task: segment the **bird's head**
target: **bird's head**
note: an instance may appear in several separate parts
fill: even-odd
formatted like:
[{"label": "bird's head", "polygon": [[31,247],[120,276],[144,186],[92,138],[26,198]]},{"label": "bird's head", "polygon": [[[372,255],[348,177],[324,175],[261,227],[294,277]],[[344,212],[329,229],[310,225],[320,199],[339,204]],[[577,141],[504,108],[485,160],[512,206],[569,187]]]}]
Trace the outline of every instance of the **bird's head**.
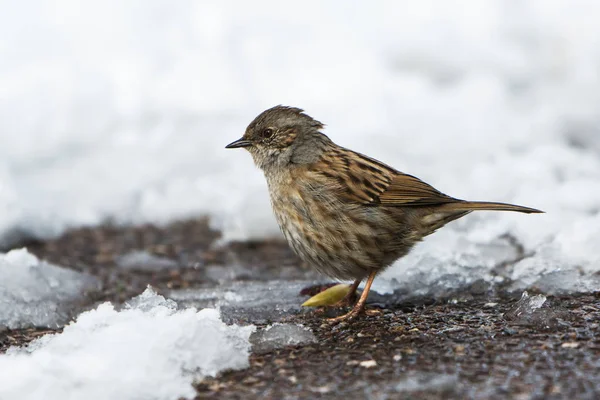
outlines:
[{"label": "bird's head", "polygon": [[323,124],[304,113],[302,109],[279,105],[264,111],[253,120],[246,129],[243,137],[229,144],[225,148],[246,148],[251,154],[256,165],[264,170],[274,167],[284,167],[290,164],[298,164],[314,162],[322,152],[323,143],[330,140],[319,131],[323,128]]}]

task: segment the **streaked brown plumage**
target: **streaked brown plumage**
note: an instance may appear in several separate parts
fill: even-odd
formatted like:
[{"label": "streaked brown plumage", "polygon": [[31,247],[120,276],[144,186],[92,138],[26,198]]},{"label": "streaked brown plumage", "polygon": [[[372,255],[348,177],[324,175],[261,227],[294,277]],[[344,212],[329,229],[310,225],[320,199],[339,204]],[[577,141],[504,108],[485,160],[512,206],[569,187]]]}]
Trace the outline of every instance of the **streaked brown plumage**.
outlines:
[{"label": "streaked brown plumage", "polygon": [[342,279],[354,279],[356,284],[368,277],[366,288],[353,310],[335,321],[356,316],[362,309],[375,275],[409,252],[415,244],[449,222],[476,210],[494,210],[539,213],[537,209],[502,203],[464,201],[448,196],[415,177],[398,171],[376,160],[337,145],[321,132],[323,125],[297,108],[277,106],[263,112],[251,122],[242,138],[230,144],[227,148],[245,147],[250,152],[256,165],[263,170],[268,184],[273,209],[280,227],[289,244],[299,256],[323,274]]}]

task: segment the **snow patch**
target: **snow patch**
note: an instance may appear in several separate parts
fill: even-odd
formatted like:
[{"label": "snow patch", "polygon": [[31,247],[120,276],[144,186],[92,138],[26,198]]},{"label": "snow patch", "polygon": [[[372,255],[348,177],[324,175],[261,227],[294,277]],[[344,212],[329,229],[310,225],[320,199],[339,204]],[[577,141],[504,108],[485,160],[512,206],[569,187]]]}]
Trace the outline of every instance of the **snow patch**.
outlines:
[{"label": "snow patch", "polygon": [[121,311],[116,311],[110,303],[104,303],[96,309],[82,314],[61,333],[45,336],[20,349],[12,348],[4,355],[0,355],[0,398],[4,400],[65,399],[133,399],[170,400],[183,397],[190,398],[196,394],[191,382],[203,376],[213,376],[225,369],[238,369],[247,367],[250,348],[249,336],[256,329],[252,326],[228,326],[221,321],[218,310],[211,309],[196,310],[192,308],[178,311],[175,303],[156,294],[149,288]]}]

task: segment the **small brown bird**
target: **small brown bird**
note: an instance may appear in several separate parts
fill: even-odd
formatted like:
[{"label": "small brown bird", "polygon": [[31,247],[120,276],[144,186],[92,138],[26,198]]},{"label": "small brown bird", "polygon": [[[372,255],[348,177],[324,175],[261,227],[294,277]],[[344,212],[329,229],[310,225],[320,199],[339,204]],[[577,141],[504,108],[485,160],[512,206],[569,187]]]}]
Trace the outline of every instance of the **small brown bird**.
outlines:
[{"label": "small brown bird", "polygon": [[322,273],[335,278],[355,280],[348,295],[353,295],[360,282],[367,277],[366,286],[351,312],[331,320],[335,322],[356,317],[363,310],[372,282],[377,274],[408,253],[415,244],[447,223],[476,210],[517,211],[527,213],[541,213],[537,209],[502,203],[465,201],[448,196],[415,177],[398,171],[381,162],[337,145],[321,132],[325,125],[305,114],[300,108],[277,106],[263,112],[251,122],[242,138],[231,143],[226,148],[246,148],[252,156],[256,165],[263,170],[268,184],[273,211],[280,227],[290,246],[300,257]]}]

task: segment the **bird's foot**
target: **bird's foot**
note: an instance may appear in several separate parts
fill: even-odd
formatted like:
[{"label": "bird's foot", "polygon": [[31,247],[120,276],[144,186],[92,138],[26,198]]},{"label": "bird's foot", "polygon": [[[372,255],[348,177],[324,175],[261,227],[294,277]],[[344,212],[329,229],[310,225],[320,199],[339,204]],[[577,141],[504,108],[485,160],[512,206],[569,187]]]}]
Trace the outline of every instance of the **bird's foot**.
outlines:
[{"label": "bird's foot", "polygon": [[[353,308],[349,313],[342,315],[338,317],[328,319],[329,324],[335,324],[346,321],[349,321],[357,317],[360,313],[364,311],[365,305],[371,286],[377,272],[372,271],[369,275],[364,289],[359,299],[356,303]],[[355,281],[355,285],[350,293],[354,293],[358,285]]]},{"label": "bird's foot", "polygon": [[333,325],[336,324],[343,322],[350,321],[354,319],[361,314],[364,310],[364,302],[363,304],[357,303],[350,312],[334,318],[329,318],[328,317],[327,322]]},{"label": "bird's foot", "polygon": [[335,325],[342,322],[349,322],[357,317],[360,313],[361,312],[356,312],[353,310],[343,315],[333,318],[329,318],[328,317],[327,322],[332,325]]}]

